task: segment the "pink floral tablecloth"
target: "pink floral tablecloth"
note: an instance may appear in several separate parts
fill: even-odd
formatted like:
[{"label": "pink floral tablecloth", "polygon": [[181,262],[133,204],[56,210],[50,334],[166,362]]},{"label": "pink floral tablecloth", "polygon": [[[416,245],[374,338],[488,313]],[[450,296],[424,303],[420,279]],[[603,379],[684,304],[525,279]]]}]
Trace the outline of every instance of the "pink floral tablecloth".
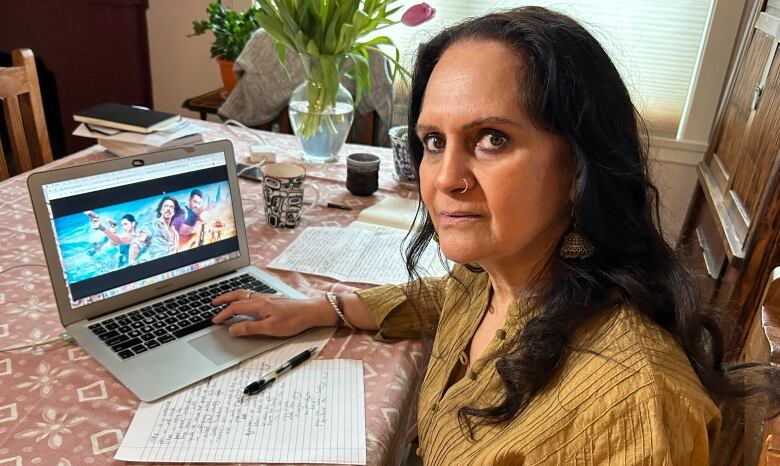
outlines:
[{"label": "pink floral tablecloth", "polygon": [[[124,464],[112,459],[140,401],[74,342],[50,344],[37,350],[0,351],[0,465],[82,465]],[[26,185],[26,174],[0,182],[0,348],[56,338],[63,330],[57,312]],[[405,341],[389,344],[372,341],[371,334],[340,329],[328,343],[320,357],[360,359],[364,361],[367,445],[367,458],[370,465],[397,464],[415,430],[416,388],[419,384],[424,366],[421,342]],[[307,213],[301,226],[292,230],[275,230],[265,224],[260,186],[250,181],[240,181],[252,263],[262,268],[280,253],[307,226],[345,226],[356,218],[360,210],[387,196],[415,197],[415,193],[401,188],[392,178],[392,157],[390,149],[352,145],[343,148],[341,162],[328,165],[306,165],[309,177],[317,183],[322,195],[321,200],[349,205],[354,210],[346,211],[318,207]],[[363,198],[352,196],[345,188],[345,153],[368,152],[381,156],[380,189],[372,196]],[[322,277],[289,272],[270,271],[305,293],[316,296],[324,291],[344,292],[355,288]],[[239,129],[225,129],[221,124],[192,121],[203,128],[205,141],[229,138],[233,142],[237,159],[246,159],[250,145],[258,142],[249,132]],[[293,136],[262,132],[268,143],[277,149],[278,161],[300,161],[300,147]],[[49,164],[46,169],[112,158],[99,145]]]}]

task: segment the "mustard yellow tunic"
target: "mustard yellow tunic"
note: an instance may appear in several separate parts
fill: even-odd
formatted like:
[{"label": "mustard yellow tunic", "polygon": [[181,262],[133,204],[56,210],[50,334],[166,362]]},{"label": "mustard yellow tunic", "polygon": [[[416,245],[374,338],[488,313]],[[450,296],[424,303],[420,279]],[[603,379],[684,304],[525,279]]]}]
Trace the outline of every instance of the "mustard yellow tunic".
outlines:
[{"label": "mustard yellow tunic", "polygon": [[[493,361],[483,358],[475,362],[467,375],[446,387],[451,375],[467,363],[467,348],[487,308],[491,284],[486,273],[473,273],[459,266],[454,272],[468,288],[467,292],[450,278],[425,279],[410,291],[404,286],[383,286],[357,292],[379,327],[378,339],[419,338],[421,325],[435,330],[431,359],[421,389],[418,407],[419,454],[427,465],[709,465],[709,453],[720,427],[720,412],[705,391],[682,350],[670,334],[627,305],[588,324],[578,331],[571,345],[575,350],[568,355],[561,369],[524,412],[507,423],[477,426],[474,441],[467,439],[458,423],[457,412],[460,407],[470,405],[485,407],[501,401],[504,391]],[[524,311],[513,305],[508,311],[504,327],[498,330],[484,353],[489,355],[502,350],[523,327],[534,311]]]}]

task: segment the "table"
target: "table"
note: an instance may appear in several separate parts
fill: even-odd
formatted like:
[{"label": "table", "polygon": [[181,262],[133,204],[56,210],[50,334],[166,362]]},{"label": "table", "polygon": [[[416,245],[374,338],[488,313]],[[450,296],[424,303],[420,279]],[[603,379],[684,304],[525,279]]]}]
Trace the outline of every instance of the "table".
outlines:
[{"label": "table", "polygon": [[224,88],[220,88],[197,96],[185,99],[181,106],[194,112],[198,112],[201,120],[206,120],[208,114],[217,114],[217,110],[225,102],[227,95]]},{"label": "table", "polygon": [[[20,465],[123,464],[112,459],[140,401],[78,346],[71,342],[53,344],[42,349],[0,352],[0,464]],[[63,331],[56,308],[26,185],[26,173],[0,182],[0,310],[0,348],[50,339]],[[363,359],[364,365],[368,465],[398,464],[416,429],[416,391],[424,373],[422,342],[408,340],[388,344],[374,341],[368,332],[354,332],[342,327],[317,357]],[[342,153],[369,152],[381,156],[380,189],[372,197],[360,198],[351,195],[344,188],[346,169],[343,161],[330,165],[306,165],[310,177],[319,185],[323,200],[350,205],[354,210],[350,212],[318,207],[307,213],[301,226],[292,230],[275,230],[265,224],[259,185],[251,181],[240,180],[252,263],[262,268],[281,252],[305,227],[314,225],[345,226],[356,218],[360,210],[389,195],[411,198],[417,194],[401,188],[393,179],[390,149],[366,146],[346,145]],[[355,288],[322,277],[270,270],[288,283],[309,295],[317,295],[325,291],[344,292]],[[249,133],[226,128],[218,123],[192,121],[202,127],[205,141],[229,138],[233,141],[237,158],[247,157],[249,145],[257,143]],[[279,161],[299,161],[300,146],[293,136],[264,132],[267,142],[276,148]],[[112,158],[99,146],[94,146],[43,167],[54,168]]]}]

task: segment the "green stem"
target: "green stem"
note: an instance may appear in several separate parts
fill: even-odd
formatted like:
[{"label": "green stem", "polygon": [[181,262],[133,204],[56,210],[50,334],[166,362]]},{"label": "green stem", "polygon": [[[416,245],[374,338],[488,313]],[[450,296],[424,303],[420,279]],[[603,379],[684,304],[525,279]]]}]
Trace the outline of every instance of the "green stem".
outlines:
[{"label": "green stem", "polygon": [[[328,131],[336,133],[336,126],[332,115],[322,113],[328,109],[336,106],[336,95],[329,95],[328,89],[325,83],[325,75],[326,71],[321,64],[319,57],[301,55],[303,66],[307,79],[306,85],[307,91],[307,108],[301,117],[300,122],[296,130],[297,134],[306,139],[313,137],[317,132],[323,120]],[[338,78],[340,82],[341,73],[339,73]],[[337,69],[341,70],[341,66],[336,66]],[[335,56],[332,60],[339,60]]]}]

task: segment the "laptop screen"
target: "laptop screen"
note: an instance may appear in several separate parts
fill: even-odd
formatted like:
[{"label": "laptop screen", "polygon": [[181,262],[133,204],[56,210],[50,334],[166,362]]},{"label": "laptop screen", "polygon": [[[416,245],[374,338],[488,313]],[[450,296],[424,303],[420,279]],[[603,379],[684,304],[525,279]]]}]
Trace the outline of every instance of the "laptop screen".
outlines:
[{"label": "laptop screen", "polygon": [[218,152],[42,185],[70,301],[73,309],[238,257],[239,247],[224,152]]}]

